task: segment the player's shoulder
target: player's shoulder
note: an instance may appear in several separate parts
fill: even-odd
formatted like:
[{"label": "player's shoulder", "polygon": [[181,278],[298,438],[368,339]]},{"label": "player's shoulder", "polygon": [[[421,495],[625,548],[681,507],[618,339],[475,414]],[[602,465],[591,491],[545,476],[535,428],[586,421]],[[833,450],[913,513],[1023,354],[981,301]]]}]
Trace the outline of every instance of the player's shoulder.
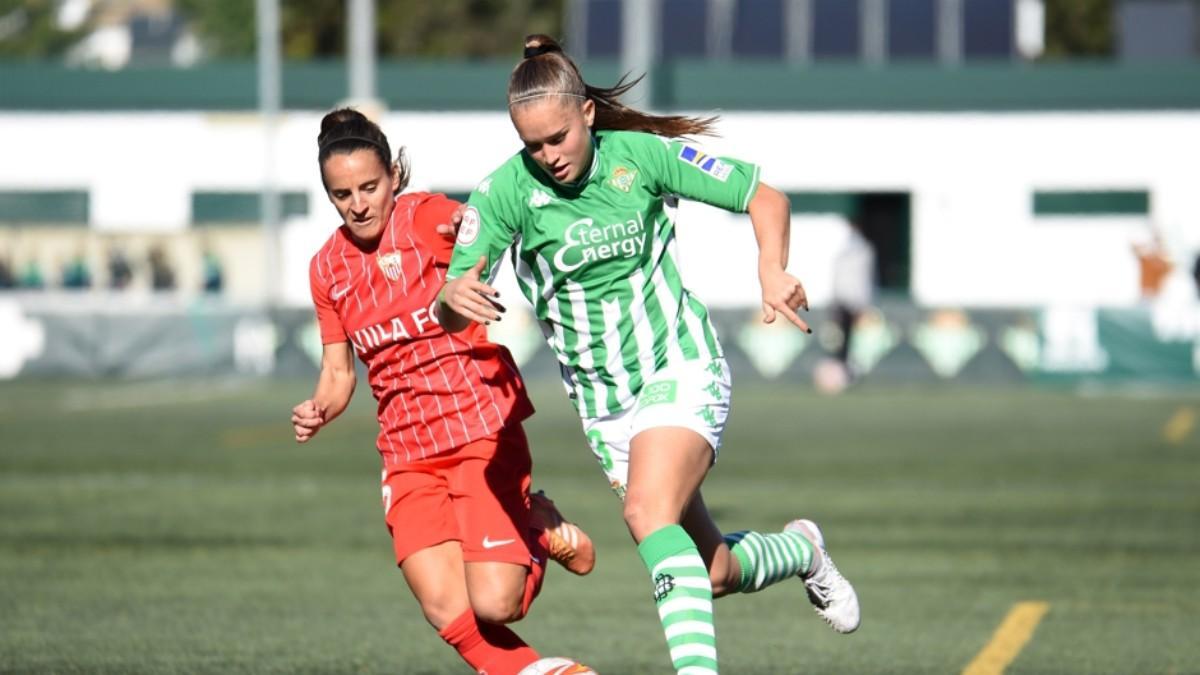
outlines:
[{"label": "player's shoulder", "polygon": [[502,205],[514,200],[526,191],[528,182],[532,180],[523,152],[517,152],[479,182],[475,187],[469,200],[472,205],[478,206],[485,203],[494,206]]},{"label": "player's shoulder", "polygon": [[636,167],[641,170],[653,173],[664,166],[664,158],[676,150],[671,144],[676,140],[648,132],[617,130],[597,131],[597,142],[599,150],[609,163],[614,162],[624,165]]},{"label": "player's shoulder", "polygon": [[678,140],[647,132],[624,130],[603,130],[596,133],[598,141],[601,145],[611,151],[623,151],[636,153],[643,152],[660,152]]},{"label": "player's shoulder", "polygon": [[343,265],[343,256],[348,240],[344,225],[335,228],[313,255],[310,261],[310,276],[314,279],[318,279],[332,284],[334,270]]}]

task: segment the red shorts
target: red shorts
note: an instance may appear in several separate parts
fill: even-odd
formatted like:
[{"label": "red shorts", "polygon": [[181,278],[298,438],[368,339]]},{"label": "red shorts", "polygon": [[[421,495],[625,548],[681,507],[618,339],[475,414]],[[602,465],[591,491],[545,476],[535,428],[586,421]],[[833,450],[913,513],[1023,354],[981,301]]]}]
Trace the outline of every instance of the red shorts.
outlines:
[{"label": "red shorts", "polygon": [[464,561],[507,562],[530,566],[529,529],[529,493],[532,463],[528,443],[521,424],[508,425],[495,435],[469,443],[448,454],[440,455],[408,464],[384,467],[382,488],[386,522],[392,537],[397,564],[419,550],[448,541],[461,541]]}]

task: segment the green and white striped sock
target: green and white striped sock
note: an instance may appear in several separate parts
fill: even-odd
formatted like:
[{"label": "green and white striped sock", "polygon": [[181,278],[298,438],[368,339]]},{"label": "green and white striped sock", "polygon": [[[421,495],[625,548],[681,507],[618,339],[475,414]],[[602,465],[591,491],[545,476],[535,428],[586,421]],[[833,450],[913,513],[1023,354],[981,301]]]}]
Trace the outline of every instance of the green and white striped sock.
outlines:
[{"label": "green and white striped sock", "polygon": [[654,586],[655,600],[670,652],[671,659],[678,675],[716,675],[718,671],[711,582],[708,572],[695,544],[682,527],[672,525],[657,530],[639,544],[638,551],[650,573]]},{"label": "green and white striped sock", "polygon": [[808,573],[813,562],[813,548],[811,543],[798,533],[789,531],[767,534],[746,530],[724,535],[724,539],[739,562],[741,569],[741,576],[737,591],[743,593],[757,592],[773,584],[799,574]]}]

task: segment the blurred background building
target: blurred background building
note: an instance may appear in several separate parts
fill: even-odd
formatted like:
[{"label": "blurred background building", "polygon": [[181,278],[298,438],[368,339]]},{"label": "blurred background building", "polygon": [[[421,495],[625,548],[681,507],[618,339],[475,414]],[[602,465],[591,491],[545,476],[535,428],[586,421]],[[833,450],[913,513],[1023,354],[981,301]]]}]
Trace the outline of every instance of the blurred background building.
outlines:
[{"label": "blurred background building", "polygon": [[[435,4],[410,0],[0,0],[0,353],[0,376],[63,374],[136,376],[237,371],[261,373],[311,369],[317,346],[307,291],[307,260],[336,224],[314,165],[317,124],[324,111],[348,101],[371,107],[395,145],[407,145],[414,167],[413,189],[444,191],[460,199],[519,146],[504,109],[505,82],[527,32],[560,34],[591,82],[612,83],[624,72],[648,73],[631,103],[654,110],[721,114],[720,137],[704,140],[711,149],[762,163],[766,180],[789,193],[793,207],[792,270],[807,284],[818,326],[814,339],[758,324],[754,242],[747,219],[690,203],[682,209],[680,236],[689,283],[714,308],[734,355],[762,377],[807,377],[827,354],[842,354],[861,377],[924,379],[1098,378],[1195,383],[1200,365],[1199,267],[1200,203],[1195,157],[1200,156],[1200,0],[443,0]],[[833,314],[836,263],[855,222],[873,251],[874,307],[856,314],[852,342]],[[526,358],[540,347],[536,328],[514,317],[497,335]]]}]

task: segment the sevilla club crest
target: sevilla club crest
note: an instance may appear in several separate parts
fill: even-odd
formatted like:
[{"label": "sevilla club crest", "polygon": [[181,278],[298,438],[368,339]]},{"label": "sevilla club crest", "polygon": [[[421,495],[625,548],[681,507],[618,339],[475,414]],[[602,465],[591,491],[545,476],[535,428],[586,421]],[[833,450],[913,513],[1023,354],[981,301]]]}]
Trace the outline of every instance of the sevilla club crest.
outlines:
[{"label": "sevilla club crest", "polygon": [[401,258],[399,252],[393,252],[377,256],[377,261],[378,265],[388,280],[394,282],[399,281],[402,275]]}]

